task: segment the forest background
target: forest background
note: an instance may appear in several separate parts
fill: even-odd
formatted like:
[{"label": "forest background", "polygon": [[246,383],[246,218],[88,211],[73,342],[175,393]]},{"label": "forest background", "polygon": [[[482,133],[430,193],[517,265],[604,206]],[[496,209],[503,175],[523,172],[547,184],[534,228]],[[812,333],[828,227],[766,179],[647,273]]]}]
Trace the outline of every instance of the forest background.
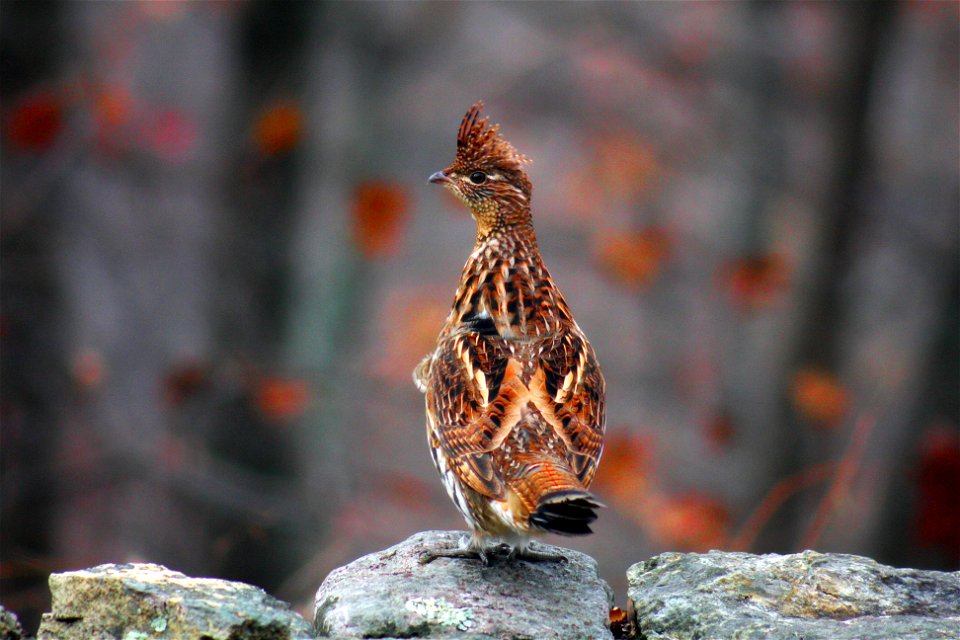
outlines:
[{"label": "forest background", "polygon": [[608,383],[608,437],[595,489],[607,505],[590,538],[551,540],[591,553],[622,598],[626,566],[663,550],[843,551],[902,566],[960,569],[960,232],[957,2],[418,3],[414,2],[7,2],[0,3],[2,58],[2,202],[0,207],[2,384],[0,598],[33,628],[47,604],[46,575],[105,562],[152,561],[192,574],[246,580],[305,607],[328,570],[422,529],[462,528],[426,453],[422,401],[409,376],[439,332],[475,231],[466,211],[425,179],[450,162],[461,114],[477,99],[532,164],[534,214],[543,255],[600,357]]}]

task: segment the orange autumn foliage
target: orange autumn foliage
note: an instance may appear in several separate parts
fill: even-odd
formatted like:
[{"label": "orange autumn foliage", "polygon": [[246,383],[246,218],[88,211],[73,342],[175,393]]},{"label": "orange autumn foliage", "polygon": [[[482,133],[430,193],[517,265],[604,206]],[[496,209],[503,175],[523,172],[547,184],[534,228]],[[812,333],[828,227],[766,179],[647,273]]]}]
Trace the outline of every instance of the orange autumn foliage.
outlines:
[{"label": "orange autumn foliage", "polygon": [[665,231],[656,227],[650,227],[642,230],[616,233],[609,233],[601,235],[595,245],[595,256],[604,272],[615,281],[632,289],[639,290],[649,286],[660,272],[669,250],[669,240]]},{"label": "orange autumn foliage", "polygon": [[288,152],[296,147],[302,138],[303,126],[303,118],[301,109],[295,104],[287,102],[279,102],[270,106],[260,114],[254,126],[253,137],[256,147],[266,156],[277,156]]},{"label": "orange autumn foliage", "polygon": [[821,427],[835,427],[843,420],[847,413],[850,400],[848,392],[840,383],[836,376],[825,370],[814,368],[805,368],[795,373],[791,385],[791,397],[795,407],[806,419]]},{"label": "orange autumn foliage", "polygon": [[388,499],[395,504],[405,509],[420,511],[426,510],[430,504],[433,496],[433,490],[432,485],[414,475],[396,472],[386,474],[378,480]]},{"label": "orange autumn foliage", "polygon": [[383,308],[391,311],[380,318],[382,342],[378,347],[376,360],[372,364],[373,372],[379,376],[404,385],[410,384],[411,373],[422,357],[432,351],[448,311],[445,299],[435,298],[421,291],[401,289],[390,293]]},{"label": "orange autumn foliage", "polygon": [[729,538],[730,514],[720,500],[709,495],[700,493],[690,493],[674,496],[668,494],[655,476],[653,466],[654,454],[649,437],[620,430],[607,433],[603,456],[593,488],[608,505],[633,522],[652,540],[667,547],[696,551],[723,547]]},{"label": "orange autumn foliage", "polygon": [[616,504],[629,510],[648,493],[651,480],[651,447],[647,437],[621,430],[607,433],[602,462],[599,466],[595,484],[599,492]]},{"label": "orange autumn foliage", "polygon": [[123,87],[105,87],[95,94],[93,107],[97,122],[101,130],[111,130],[126,124],[130,117],[133,101],[128,90]]},{"label": "orange autumn foliage", "polygon": [[192,114],[184,110],[171,108],[160,110],[150,115],[144,123],[142,133],[142,140],[155,155],[168,162],[184,162],[191,157],[201,136],[199,125]]},{"label": "orange autumn foliage", "polygon": [[630,620],[627,612],[615,606],[610,609],[608,625],[614,638],[628,638],[633,637],[634,633],[633,624]]},{"label": "orange autumn foliage", "polygon": [[91,391],[97,388],[102,384],[105,377],[106,367],[101,353],[91,348],[85,348],[76,353],[72,360],[71,366],[74,382],[82,390]]},{"label": "orange autumn foliage", "polygon": [[705,426],[705,436],[709,444],[715,449],[721,449],[727,446],[731,441],[735,435],[735,428],[732,420],[729,414],[725,411],[720,411],[711,417],[707,422]]},{"label": "orange autumn foliage", "polygon": [[572,213],[581,218],[593,220],[598,209],[619,202],[636,206],[649,196],[661,168],[655,154],[653,147],[640,141],[631,132],[597,136],[589,145],[591,152],[587,166],[569,173],[564,180],[566,192],[566,203]]},{"label": "orange autumn foliage", "polygon": [[370,258],[392,255],[396,250],[406,223],[409,206],[407,195],[403,188],[394,183],[379,181],[369,181],[360,184],[355,190],[353,198],[353,237],[356,244],[365,257]]},{"label": "orange autumn foliage", "polygon": [[729,526],[730,516],[725,506],[718,500],[708,495],[696,493],[689,493],[675,497],[664,498],[655,510],[656,516],[649,524],[652,537],[661,543],[674,548],[688,551],[701,552],[723,547],[729,538]]},{"label": "orange autumn foliage", "polygon": [[727,266],[723,279],[733,304],[742,310],[752,311],[768,307],[776,301],[781,293],[785,291],[790,281],[790,275],[786,260],[781,254],[767,254],[747,257],[735,261]]},{"label": "orange autumn foliage", "polygon": [[263,415],[271,419],[282,421],[298,417],[303,414],[310,400],[310,392],[307,384],[304,380],[270,377],[262,379],[258,384],[255,393],[257,405]]},{"label": "orange autumn foliage", "polygon": [[594,174],[606,192],[616,197],[625,198],[634,198],[649,189],[650,185],[658,170],[658,164],[652,147],[629,135],[611,135],[598,141],[596,148]]},{"label": "orange autumn foliage", "polygon": [[127,149],[131,141],[130,123],[134,118],[134,102],[129,91],[124,86],[116,86],[109,85],[93,88],[92,110],[96,125],[96,144],[99,151],[109,156],[113,156]]},{"label": "orange autumn foliage", "polygon": [[170,370],[164,378],[162,383],[163,395],[166,403],[172,406],[176,406],[197,394],[210,388],[212,384],[209,368],[203,362],[188,360],[178,364]]}]

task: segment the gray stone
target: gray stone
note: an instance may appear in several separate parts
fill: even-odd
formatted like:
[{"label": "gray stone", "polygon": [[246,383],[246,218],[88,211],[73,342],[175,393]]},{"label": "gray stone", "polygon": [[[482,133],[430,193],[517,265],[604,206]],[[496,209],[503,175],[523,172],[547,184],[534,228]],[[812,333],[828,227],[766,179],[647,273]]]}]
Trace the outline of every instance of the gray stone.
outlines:
[{"label": "gray stone", "polygon": [[887,567],[862,556],[808,552],[791,555],[758,555],[714,551],[706,554],[665,553],[628,569],[628,594],[640,636],[648,640],[776,639],[809,640],[880,639],[910,640],[960,638],[960,574]]},{"label": "gray stone", "polygon": [[90,569],[51,575],[52,612],[43,615],[37,640],[150,640],[173,639],[208,640],[291,640],[311,637],[310,625],[286,604],[247,584],[207,578],[193,578],[155,564],[107,564]]},{"label": "gray stone", "polygon": [[612,594],[606,583],[598,576],[596,563],[589,555],[534,542],[534,551],[564,554],[568,562],[510,560],[500,556],[485,567],[478,560],[442,557],[423,565],[419,560],[426,551],[456,548],[463,532],[422,532],[393,547],[365,556],[330,573],[316,595],[315,625],[319,636],[339,638],[446,638],[514,640],[588,640],[613,638],[607,627]]},{"label": "gray stone", "polygon": [[7,610],[0,604],[0,640],[20,640],[24,635],[23,630],[15,614]]}]

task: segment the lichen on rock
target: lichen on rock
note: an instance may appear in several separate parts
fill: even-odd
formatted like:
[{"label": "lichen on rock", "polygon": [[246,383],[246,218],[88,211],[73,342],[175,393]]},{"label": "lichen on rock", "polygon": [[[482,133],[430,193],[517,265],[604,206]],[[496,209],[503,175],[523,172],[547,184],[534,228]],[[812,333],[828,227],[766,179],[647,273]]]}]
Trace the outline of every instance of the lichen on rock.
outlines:
[{"label": "lichen on rock", "polygon": [[[425,565],[420,560],[428,552],[457,547],[463,534],[456,532],[423,532],[389,549],[367,555],[331,572],[317,593],[314,628],[282,602],[251,585],[206,578],[193,578],[154,564],[107,565],[51,576],[52,612],[44,614],[37,640],[305,640],[317,636],[341,640],[365,638],[426,638],[470,640],[612,640],[609,628],[612,593],[598,574],[595,560],[581,553],[537,543],[534,550],[565,556],[566,562],[536,562],[498,557],[488,566],[471,559],[440,557]],[[891,568],[860,556],[808,552],[783,556],[714,551],[704,554],[664,553],[629,568],[628,612],[618,611],[618,631],[633,629],[642,640],[845,640],[849,639],[948,640],[960,639],[960,573]],[[13,615],[0,607],[0,640],[21,640],[25,635]]]},{"label": "lichen on rock", "polygon": [[629,596],[639,631],[646,640],[689,640],[705,638],[840,640],[847,638],[888,638],[924,640],[960,638],[960,574],[893,568],[861,556],[807,552],[790,555],[761,555],[715,551],[704,554],[666,553],[634,565],[628,570]]},{"label": "lichen on rock", "polygon": [[472,609],[464,607],[458,607],[444,598],[426,597],[428,598],[415,597],[406,601],[405,608],[423,617],[428,624],[452,626],[461,631],[468,631],[474,624],[475,614]]},{"label": "lichen on rock", "polygon": [[37,640],[160,640],[184,638],[214,640],[297,640],[310,637],[310,625],[286,604],[270,596],[260,589],[243,583],[207,578],[194,578],[155,564],[108,564],[84,570],[50,575],[52,611],[43,615]]},{"label": "lichen on rock", "polygon": [[537,543],[536,550],[565,555],[567,562],[532,562],[499,558],[486,567],[476,560],[439,558],[426,565],[419,561],[425,552],[458,546],[462,532],[424,532],[384,551],[370,554],[332,572],[321,586],[316,598],[315,626],[320,637],[345,638],[438,638],[534,640],[601,640],[613,638],[607,626],[612,595],[606,583],[598,577],[595,561],[583,553]]},{"label": "lichen on rock", "polygon": [[0,640],[20,640],[24,634],[23,630],[16,615],[0,605]]}]

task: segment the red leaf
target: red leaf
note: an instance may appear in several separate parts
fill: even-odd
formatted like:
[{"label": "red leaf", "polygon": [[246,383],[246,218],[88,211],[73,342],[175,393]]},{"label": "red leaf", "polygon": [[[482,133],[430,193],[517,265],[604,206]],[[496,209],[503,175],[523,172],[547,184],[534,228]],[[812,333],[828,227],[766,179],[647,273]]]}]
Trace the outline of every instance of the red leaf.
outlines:
[{"label": "red leaf", "polygon": [[371,365],[375,374],[400,384],[409,385],[411,380],[411,372],[423,356],[434,348],[445,317],[449,311],[449,301],[445,298],[438,298],[418,288],[399,288],[390,291],[378,319],[380,342],[374,346],[376,356]]},{"label": "red leaf", "polygon": [[609,612],[609,627],[614,638],[630,638],[634,636],[634,632],[633,625],[626,612],[618,607],[612,607]]},{"label": "red leaf", "polygon": [[164,398],[167,403],[174,406],[209,388],[211,384],[208,367],[204,364],[196,361],[187,361],[181,363],[169,371],[164,378],[162,383]]},{"label": "red leaf", "polygon": [[595,150],[595,164],[593,168],[593,177],[604,189],[608,195],[619,198],[633,199],[639,196],[651,187],[659,170],[659,166],[653,148],[629,133],[615,133],[604,137],[596,141]]},{"label": "red leaf", "polygon": [[295,148],[301,140],[303,128],[302,110],[296,105],[288,102],[274,103],[260,114],[256,122],[253,133],[254,142],[259,150],[265,155],[274,156],[286,153]]},{"label": "red leaf", "polygon": [[920,457],[917,472],[917,482],[919,491],[914,525],[918,540],[922,546],[939,548],[945,552],[954,566],[960,564],[960,430],[944,425],[928,429],[922,439]]},{"label": "red leaf", "polygon": [[795,407],[806,419],[821,427],[834,427],[840,424],[847,413],[850,401],[848,393],[833,373],[814,368],[805,368],[795,373],[791,387],[791,394]]},{"label": "red leaf", "polygon": [[571,171],[564,180],[566,194],[565,205],[576,216],[586,220],[596,220],[597,212],[607,207],[625,203],[635,207],[649,197],[662,170],[652,146],[638,140],[637,136],[628,131],[618,131],[611,134],[601,134],[589,143],[591,153],[588,159],[589,164],[582,169]]},{"label": "red leaf", "polygon": [[778,254],[768,254],[747,257],[735,261],[727,267],[724,279],[732,301],[734,305],[744,310],[755,310],[771,306],[786,289],[790,282],[789,271],[785,258]]},{"label": "red leaf", "polygon": [[131,139],[129,128],[133,113],[133,100],[130,93],[125,87],[108,85],[102,87],[95,93],[93,101],[93,110],[96,122],[96,142],[98,150],[105,154],[112,156],[128,149]]},{"label": "red leaf", "polygon": [[97,351],[88,348],[81,350],[75,354],[72,363],[72,371],[74,380],[79,388],[87,391],[95,389],[101,385],[105,376],[105,365],[101,354]]},{"label": "red leaf", "polygon": [[632,509],[636,502],[644,498],[649,491],[652,471],[651,456],[652,447],[648,437],[622,430],[607,433],[603,456],[597,472],[596,487],[615,503],[628,509]]},{"label": "red leaf", "polygon": [[195,147],[199,136],[196,123],[188,115],[181,111],[173,109],[168,109],[156,114],[148,122],[144,130],[144,138],[147,145],[156,155],[168,161],[179,162],[187,160]]},{"label": "red leaf", "polygon": [[669,250],[669,239],[665,231],[656,227],[650,227],[640,231],[602,234],[596,244],[595,255],[603,271],[614,280],[632,289],[642,289],[650,285],[660,272]]},{"label": "red leaf", "polygon": [[433,485],[427,483],[415,476],[394,472],[385,475],[381,480],[383,486],[387,494],[388,499],[405,509],[416,510],[424,510],[430,505],[433,498]]},{"label": "red leaf", "polygon": [[99,128],[104,132],[109,132],[127,123],[131,113],[133,101],[129,92],[124,86],[108,86],[102,88],[96,95],[94,99],[94,109]]},{"label": "red leaf", "polygon": [[715,449],[721,449],[727,446],[733,438],[735,434],[735,429],[730,415],[725,411],[721,411],[712,416],[707,423],[705,429],[705,435],[711,446]]},{"label": "red leaf", "polygon": [[62,130],[63,126],[62,106],[59,97],[51,93],[45,92],[23,97],[12,109],[9,115],[6,128],[7,138],[14,147],[21,151],[34,152],[44,151],[52,145]]},{"label": "red leaf", "polygon": [[353,234],[355,242],[363,254],[368,258],[385,256],[393,254],[399,244],[401,235],[406,223],[408,207],[408,199],[403,188],[393,183],[378,181],[369,181],[359,185],[354,193],[353,206]]},{"label": "red leaf", "polygon": [[708,495],[696,493],[690,493],[675,497],[665,499],[656,511],[656,516],[651,528],[654,536],[667,545],[684,550],[700,552],[723,547],[729,537],[729,514],[725,506],[717,499]]},{"label": "red leaf", "polygon": [[269,418],[282,421],[288,420],[302,415],[310,400],[310,392],[306,382],[298,379],[266,378],[260,381],[256,391],[256,398],[258,406],[262,413]]}]

